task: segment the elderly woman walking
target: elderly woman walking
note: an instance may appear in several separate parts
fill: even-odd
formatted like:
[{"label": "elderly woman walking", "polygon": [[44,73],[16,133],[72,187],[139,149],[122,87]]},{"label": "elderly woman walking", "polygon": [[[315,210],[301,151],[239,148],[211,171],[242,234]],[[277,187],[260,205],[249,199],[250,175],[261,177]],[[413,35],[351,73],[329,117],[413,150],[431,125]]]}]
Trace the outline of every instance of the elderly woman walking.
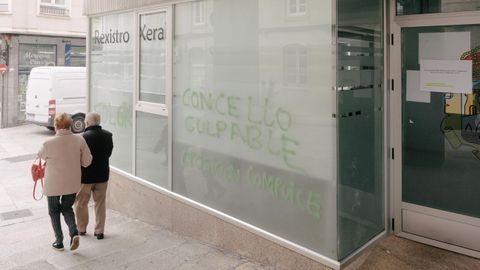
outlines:
[{"label": "elderly woman walking", "polygon": [[81,166],[86,167],[90,165],[92,158],[90,151],[85,141],[82,136],[73,134],[70,130],[72,119],[68,114],[62,113],[55,118],[54,123],[56,133],[55,137],[46,140],[38,153],[38,157],[46,160],[44,195],[47,196],[49,213],[56,240],[51,246],[55,249],[61,251],[64,249],[60,215],[63,214],[66,223],[69,229],[70,239],[70,250],[76,250],[79,245],[79,237],[75,219],[75,215],[72,207],[75,201],[76,193],[80,190],[81,184]]}]

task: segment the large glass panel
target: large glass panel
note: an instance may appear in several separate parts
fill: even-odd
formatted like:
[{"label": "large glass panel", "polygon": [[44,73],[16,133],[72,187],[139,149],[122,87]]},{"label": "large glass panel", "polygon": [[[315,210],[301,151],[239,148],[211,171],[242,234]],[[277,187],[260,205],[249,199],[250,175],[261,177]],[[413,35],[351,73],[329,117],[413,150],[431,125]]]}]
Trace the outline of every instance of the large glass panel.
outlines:
[{"label": "large glass panel", "polygon": [[133,45],[134,41],[133,32],[134,18],[132,13],[105,16],[91,19],[90,62],[90,110],[99,112],[102,116],[102,126],[114,134],[113,138],[115,147],[112,155],[111,162],[112,166],[119,168],[127,172],[132,172],[133,128],[132,130],[133,80],[134,71],[133,64]]},{"label": "large glass panel", "polygon": [[136,114],[136,175],[141,178],[160,186],[168,188],[168,137],[168,117],[137,111]]},{"label": "large glass panel", "polygon": [[383,0],[338,0],[338,32],[337,53],[338,61],[337,82],[338,90],[337,94],[338,108],[337,118],[338,134],[338,214],[339,260],[344,258],[384,230],[383,142],[384,89],[383,80],[383,56]]},{"label": "large glass panel", "polygon": [[480,10],[480,0],[397,0],[396,5],[396,15],[403,15],[422,14],[431,13],[441,13],[452,12],[469,11]]},{"label": "large glass panel", "polygon": [[[402,191],[403,201],[428,207],[480,218],[480,197],[477,192],[480,188],[478,177],[480,171],[480,25],[466,25],[464,26],[448,26],[409,28],[402,29],[402,62],[403,158]],[[464,61],[472,61],[472,87],[465,89],[452,88],[452,93],[421,91],[421,83],[431,71],[421,71],[422,65],[428,65],[432,60],[436,63],[434,72],[443,72],[452,73],[452,66]],[[435,81],[435,85],[450,84],[454,82],[445,80]]]},{"label": "large glass panel", "polygon": [[183,195],[329,257],[337,260],[336,215],[336,122],[332,115],[336,110],[334,83],[334,60],[332,44],[332,1],[297,1],[296,11],[304,11],[309,15],[292,19],[288,17],[287,4],[279,4],[278,0],[217,0],[204,2],[206,27],[193,29],[191,19],[195,2],[176,4],[175,25],[173,123],[174,141],[173,148],[173,190]]},{"label": "large glass panel", "polygon": [[156,103],[165,104],[165,89],[166,67],[165,63],[166,57],[166,42],[165,40],[166,12],[160,12],[156,13],[140,15],[139,22],[140,40],[140,68],[140,83],[139,100]]}]

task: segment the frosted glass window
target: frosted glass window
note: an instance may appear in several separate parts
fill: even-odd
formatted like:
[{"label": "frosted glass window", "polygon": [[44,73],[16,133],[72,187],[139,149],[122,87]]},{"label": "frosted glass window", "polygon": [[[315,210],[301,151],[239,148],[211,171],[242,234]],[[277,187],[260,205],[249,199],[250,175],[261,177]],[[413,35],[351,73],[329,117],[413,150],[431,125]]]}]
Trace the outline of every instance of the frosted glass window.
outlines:
[{"label": "frosted glass window", "polygon": [[166,40],[165,42],[166,35],[165,31],[166,27],[166,12],[158,12],[156,13],[140,15],[139,21],[140,59],[140,87],[139,100],[155,103],[165,104],[165,96],[166,86],[165,82],[166,76]]},{"label": "frosted glass window", "polygon": [[[201,36],[196,32],[190,20],[192,3],[176,4],[175,12],[173,98],[173,191],[334,259],[337,259],[336,210],[336,122],[332,115],[336,111],[334,84],[331,25],[332,21],[332,1],[313,1],[312,19],[306,22],[286,21],[283,15],[275,17],[271,14],[284,14],[285,6],[275,1],[218,1],[203,1],[206,17],[216,24],[214,28],[207,25]],[[286,79],[303,84],[303,91],[293,90],[285,84]],[[298,12],[305,12],[305,1],[295,1]],[[298,46],[289,51],[293,38]],[[247,21],[244,13],[238,10],[249,10]],[[307,51],[315,51],[307,60]]]},{"label": "frosted glass window", "polygon": [[105,16],[91,19],[90,60],[90,110],[98,112],[102,115],[102,126],[113,133],[114,144],[115,148],[111,158],[111,165],[124,171],[132,173],[132,167],[133,157],[132,153],[133,141],[132,111],[134,86],[133,82],[134,70],[133,66],[134,24],[134,18],[132,13]]},{"label": "frosted glass window", "polygon": [[163,116],[137,111],[136,116],[136,175],[141,178],[160,186],[168,188],[168,118]]}]

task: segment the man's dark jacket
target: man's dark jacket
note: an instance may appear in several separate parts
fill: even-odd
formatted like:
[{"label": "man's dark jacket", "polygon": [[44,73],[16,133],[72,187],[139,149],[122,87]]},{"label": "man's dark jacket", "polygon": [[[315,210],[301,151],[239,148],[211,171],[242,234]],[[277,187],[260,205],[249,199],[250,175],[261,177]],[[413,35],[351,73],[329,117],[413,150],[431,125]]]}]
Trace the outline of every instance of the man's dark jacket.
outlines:
[{"label": "man's dark jacket", "polygon": [[95,125],[86,128],[83,136],[91,152],[93,158],[91,165],[86,168],[82,168],[82,184],[90,184],[104,182],[108,181],[109,177],[109,157],[111,156],[113,148],[112,133],[108,132],[110,131],[103,130],[101,126]]}]

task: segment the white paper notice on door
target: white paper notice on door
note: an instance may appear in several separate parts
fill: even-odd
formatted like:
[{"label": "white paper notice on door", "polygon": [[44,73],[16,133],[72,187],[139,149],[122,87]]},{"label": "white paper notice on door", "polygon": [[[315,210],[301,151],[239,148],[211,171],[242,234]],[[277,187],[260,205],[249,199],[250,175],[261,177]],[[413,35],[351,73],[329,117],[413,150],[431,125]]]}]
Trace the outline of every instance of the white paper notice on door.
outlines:
[{"label": "white paper notice on door", "polygon": [[436,33],[419,33],[419,62],[423,60],[459,60],[463,53],[468,52],[471,48],[471,36],[470,32],[440,32]]},{"label": "white paper notice on door", "polygon": [[430,92],[455,93],[464,93],[468,94],[472,93],[472,60],[420,60],[420,90]]}]

